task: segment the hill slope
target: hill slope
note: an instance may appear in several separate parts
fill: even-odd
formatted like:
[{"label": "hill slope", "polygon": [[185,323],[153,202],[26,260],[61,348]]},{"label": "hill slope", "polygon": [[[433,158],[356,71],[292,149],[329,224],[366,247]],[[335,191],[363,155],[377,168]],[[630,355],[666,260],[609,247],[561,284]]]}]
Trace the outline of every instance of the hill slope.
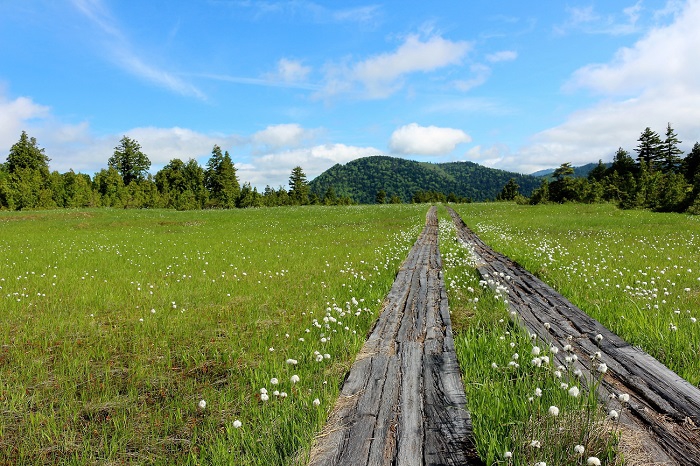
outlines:
[{"label": "hill slope", "polygon": [[541,182],[541,178],[488,168],[471,162],[455,162],[435,164],[385,156],[372,156],[354,160],[344,165],[338,164],[330,168],[310,182],[311,191],[322,197],[331,185],[338,196],[347,196],[360,203],[374,203],[378,191],[382,189],[386,192],[388,198],[394,195],[399,196],[403,202],[409,202],[416,191],[433,191],[447,194],[451,193],[477,201],[495,199],[510,178],[514,178],[520,187],[520,192],[528,197]]}]

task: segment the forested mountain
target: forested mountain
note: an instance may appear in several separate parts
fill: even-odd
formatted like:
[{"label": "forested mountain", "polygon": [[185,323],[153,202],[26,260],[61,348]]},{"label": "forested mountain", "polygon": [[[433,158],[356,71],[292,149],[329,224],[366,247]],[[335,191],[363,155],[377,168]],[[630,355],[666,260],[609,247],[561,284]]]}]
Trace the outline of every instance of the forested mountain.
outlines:
[{"label": "forested mountain", "polygon": [[322,199],[331,187],[335,195],[347,197],[358,203],[374,203],[378,192],[383,191],[388,199],[396,195],[402,202],[410,202],[417,192],[430,191],[447,195],[451,193],[460,198],[466,198],[476,201],[495,199],[509,179],[514,178],[524,196],[528,196],[541,184],[541,178],[488,168],[471,162],[430,163],[420,162],[385,156],[372,156],[354,160],[344,165],[338,164],[330,168],[310,182],[310,190]]}]

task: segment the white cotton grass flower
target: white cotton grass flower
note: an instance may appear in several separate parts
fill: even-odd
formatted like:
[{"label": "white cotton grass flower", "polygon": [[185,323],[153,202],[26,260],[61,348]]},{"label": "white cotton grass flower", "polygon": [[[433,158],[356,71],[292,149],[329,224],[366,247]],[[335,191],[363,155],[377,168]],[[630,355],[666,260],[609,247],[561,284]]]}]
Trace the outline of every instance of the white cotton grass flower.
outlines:
[{"label": "white cotton grass flower", "polygon": [[581,456],[583,455],[585,451],[585,447],[584,446],[579,444],[574,447],[574,451],[577,455]]},{"label": "white cotton grass flower", "polygon": [[279,397],[283,399],[287,397],[289,395],[285,392],[280,392],[279,395]]},{"label": "white cotton grass flower", "polygon": [[238,429],[242,427],[242,422],[240,420],[236,419],[237,420],[234,420],[232,425],[233,425],[234,428]]},{"label": "white cotton grass flower", "polygon": [[295,359],[290,358],[286,360],[286,364],[293,365],[299,364],[297,363],[299,362]]},{"label": "white cotton grass flower", "polygon": [[596,457],[592,456],[594,457],[589,457],[586,462],[587,465],[590,466],[600,466],[601,464],[601,460]]},{"label": "white cotton grass flower", "polygon": [[320,405],[320,401],[317,397],[316,399],[314,399],[312,403],[314,405],[312,406],[318,407]]},{"label": "white cotton grass flower", "polygon": [[613,420],[617,420],[619,416],[619,413],[615,410],[614,409],[609,411],[608,417]]},{"label": "white cotton grass flower", "polygon": [[203,399],[199,401],[197,405],[199,410],[205,410],[206,408],[207,402]]},{"label": "white cotton grass flower", "polygon": [[532,355],[537,356],[540,354],[541,350],[538,346],[533,346],[531,352]]},{"label": "white cotton grass flower", "polygon": [[538,462],[534,464],[536,465],[534,466],[547,466],[546,462]]},{"label": "white cotton grass flower", "polygon": [[260,394],[267,394],[268,392],[266,388],[261,388],[260,390]]},{"label": "white cotton grass flower", "polygon": [[291,376],[290,381],[294,384],[299,382],[300,380],[299,376],[295,374]]},{"label": "white cotton grass flower", "polygon": [[542,396],[542,390],[538,387],[537,387],[534,392],[535,396],[540,397]]},{"label": "white cotton grass flower", "polygon": [[628,403],[630,399],[630,395],[626,393],[622,393],[618,395],[618,399],[622,404],[627,403]]},{"label": "white cotton grass flower", "polygon": [[277,385],[279,382],[280,381],[276,378],[272,378],[270,381],[271,385]]},{"label": "white cotton grass flower", "polygon": [[538,440],[534,440],[534,439],[530,442],[529,446],[533,448],[541,448],[541,444]]},{"label": "white cotton grass flower", "polygon": [[570,396],[575,398],[579,396],[580,392],[579,388],[576,386],[572,386],[568,391],[568,393]]},{"label": "white cotton grass flower", "polygon": [[607,372],[608,368],[608,366],[604,363],[602,363],[597,366],[597,371],[601,373],[601,374],[605,374]]},{"label": "white cotton grass flower", "polygon": [[559,408],[556,406],[550,406],[548,410],[548,412],[551,416],[555,417],[559,415]]},{"label": "white cotton grass flower", "polygon": [[269,400],[269,395],[266,393],[261,393],[260,396],[260,400],[264,402]]},{"label": "white cotton grass flower", "polygon": [[596,342],[600,343],[603,339],[603,338],[602,334],[599,334],[595,335],[595,338]]},{"label": "white cotton grass flower", "polygon": [[508,451],[504,452],[504,457],[505,459],[509,459],[512,458],[512,453],[511,451]]}]

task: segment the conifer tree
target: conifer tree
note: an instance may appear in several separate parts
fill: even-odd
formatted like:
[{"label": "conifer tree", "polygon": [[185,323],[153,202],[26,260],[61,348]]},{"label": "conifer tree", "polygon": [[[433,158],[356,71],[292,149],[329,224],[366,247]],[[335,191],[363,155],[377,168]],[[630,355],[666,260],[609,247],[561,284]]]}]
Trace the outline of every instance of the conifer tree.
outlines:
[{"label": "conifer tree", "polygon": [[677,146],[682,142],[678,138],[670,123],[668,123],[666,132],[665,139],[661,145],[662,158],[661,163],[661,168],[664,173],[679,173],[681,169],[682,161],[680,156],[684,153]]},{"label": "conifer tree", "polygon": [[661,149],[662,143],[659,135],[648,127],[647,126],[638,139],[639,143],[635,150],[638,155],[637,159],[638,163],[645,162],[649,171],[654,171],[660,168],[660,163],[662,156]]},{"label": "conifer tree", "polygon": [[306,175],[300,166],[296,166],[292,171],[289,180],[289,195],[294,205],[304,205],[309,204],[309,185],[306,178]]}]

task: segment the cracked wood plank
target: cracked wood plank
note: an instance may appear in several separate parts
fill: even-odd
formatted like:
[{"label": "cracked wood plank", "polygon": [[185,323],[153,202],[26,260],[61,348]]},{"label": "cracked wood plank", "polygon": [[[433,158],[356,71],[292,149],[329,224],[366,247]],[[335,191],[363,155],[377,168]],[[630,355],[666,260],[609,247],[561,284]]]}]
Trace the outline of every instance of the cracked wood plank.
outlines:
[{"label": "cracked wood plank", "polygon": [[[477,269],[484,279],[494,278],[508,288],[508,298],[510,309],[518,314],[520,323],[539,338],[561,348],[567,344],[573,344],[578,357],[576,366],[589,376],[599,361],[591,361],[589,356],[600,350],[600,360],[610,368],[602,380],[599,391],[600,398],[612,408],[620,410],[619,402],[609,400],[611,394],[630,393],[630,402],[622,412],[621,421],[641,438],[647,454],[655,465],[679,465],[700,466],[700,391],[648,354],[626,342],[575,306],[558,293],[508,257],[494,251],[479,239],[464,223],[455,211],[448,208],[461,240],[472,245],[478,258]],[[556,364],[566,365],[562,351],[555,356]],[[603,337],[601,342],[595,339],[599,333]],[[504,275],[511,278],[504,281]]]},{"label": "cracked wood plank", "polygon": [[433,206],[427,214],[426,225],[401,268],[374,327],[350,371],[335,407],[325,427],[312,448],[310,462],[311,466],[332,465],[404,465],[408,466],[439,465],[483,465],[475,451],[470,417],[466,407],[466,398],[455,351],[437,240],[438,228],[436,210]]}]

